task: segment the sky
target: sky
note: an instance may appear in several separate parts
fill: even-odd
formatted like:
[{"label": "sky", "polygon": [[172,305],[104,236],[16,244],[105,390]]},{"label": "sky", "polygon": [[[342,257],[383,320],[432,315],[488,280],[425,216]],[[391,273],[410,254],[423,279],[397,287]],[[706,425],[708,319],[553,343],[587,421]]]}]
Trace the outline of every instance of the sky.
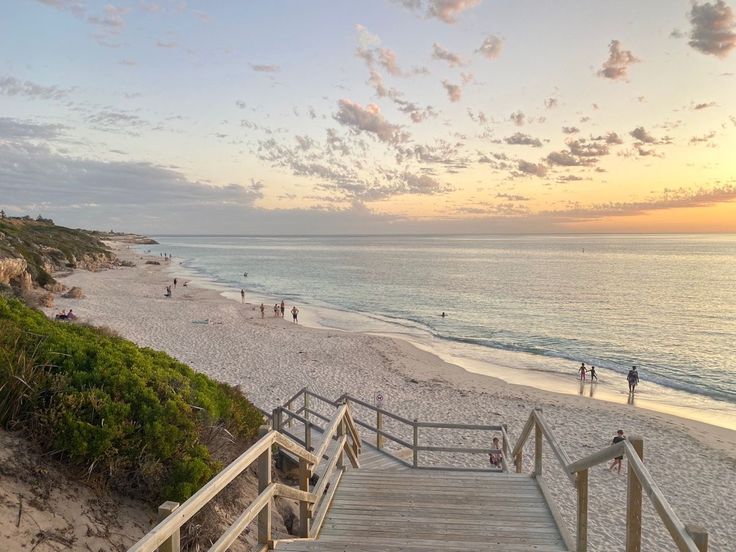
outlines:
[{"label": "sky", "polygon": [[43,215],[67,226],[147,233],[278,234],[656,232],[736,232],[736,17],[734,0],[560,1],[492,0],[325,0],[174,1],[4,0],[0,6],[0,206],[8,215]]}]

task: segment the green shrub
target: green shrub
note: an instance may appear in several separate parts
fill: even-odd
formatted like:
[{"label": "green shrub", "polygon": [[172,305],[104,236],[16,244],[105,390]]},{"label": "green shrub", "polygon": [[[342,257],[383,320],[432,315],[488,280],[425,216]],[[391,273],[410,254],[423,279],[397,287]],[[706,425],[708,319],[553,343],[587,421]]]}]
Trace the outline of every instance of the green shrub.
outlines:
[{"label": "green shrub", "polygon": [[18,301],[0,298],[0,404],[14,404],[13,408],[0,409],[0,424],[7,426],[21,424],[32,432],[43,447],[93,474],[104,474],[117,489],[153,500],[185,500],[215,474],[220,467],[211,457],[200,436],[204,428],[221,423],[234,435],[244,440],[253,439],[263,416],[237,389],[211,380],[164,353],[137,346],[133,343],[92,327],[52,321]]}]

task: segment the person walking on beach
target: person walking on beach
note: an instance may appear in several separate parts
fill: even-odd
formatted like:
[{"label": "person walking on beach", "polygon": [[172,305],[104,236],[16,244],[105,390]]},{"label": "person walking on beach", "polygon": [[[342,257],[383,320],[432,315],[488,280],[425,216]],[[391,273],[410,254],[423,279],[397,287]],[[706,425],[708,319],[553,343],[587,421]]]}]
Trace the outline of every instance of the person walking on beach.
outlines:
[{"label": "person walking on beach", "polygon": [[627,378],[629,389],[629,394],[634,393],[636,385],[639,383],[639,377],[636,366],[633,366],[631,370],[628,373]]},{"label": "person walking on beach", "polygon": [[285,315],[285,304],[283,298],[280,305],[281,318],[282,316],[282,319]]},{"label": "person walking on beach", "polygon": [[174,278],[173,283],[175,289],[177,286],[177,278]]},{"label": "person walking on beach", "polygon": [[274,317],[279,317],[280,312],[279,314],[280,309],[278,303],[276,305],[275,303],[273,309],[274,313]]},{"label": "person walking on beach", "polygon": [[581,365],[579,369],[580,379],[581,381],[585,381],[586,379],[586,368],[584,363],[581,363]]},{"label": "person walking on beach", "polygon": [[598,380],[595,368],[596,367],[592,365],[589,371],[590,375],[591,383]]},{"label": "person walking on beach", "polygon": [[[609,467],[609,471],[613,471],[614,468],[617,468],[617,473],[620,474],[622,466],[623,455],[617,456]],[[619,429],[616,436],[613,437],[612,444],[614,445],[626,439],[625,435],[623,430]]]},{"label": "person walking on beach", "polygon": [[265,307],[263,303],[261,303],[260,308],[261,318],[263,319],[265,316]]},{"label": "person walking on beach", "polygon": [[244,289],[241,289],[240,293],[241,295],[241,303],[244,303],[244,299],[245,295]]},{"label": "person walking on beach", "polygon": [[298,315],[299,311],[297,307],[296,306],[293,306],[292,310],[291,308],[292,319],[293,317],[293,323],[298,323]]}]

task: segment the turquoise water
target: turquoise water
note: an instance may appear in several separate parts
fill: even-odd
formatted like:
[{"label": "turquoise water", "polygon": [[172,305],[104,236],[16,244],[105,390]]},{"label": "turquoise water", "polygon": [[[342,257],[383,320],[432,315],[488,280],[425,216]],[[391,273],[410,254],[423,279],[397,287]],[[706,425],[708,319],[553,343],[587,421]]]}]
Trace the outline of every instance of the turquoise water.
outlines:
[{"label": "turquoise water", "polygon": [[536,359],[535,369],[573,372],[581,361],[601,367],[605,373],[625,374],[632,364],[639,366],[644,382],[736,405],[736,357],[733,348],[736,331],[736,235],[557,235],[545,236],[238,237],[156,236],[161,245],[145,248],[172,253],[186,268],[229,286],[254,294],[328,309],[330,325],[340,327],[341,313],[359,313],[401,333],[409,329],[446,342],[472,345],[475,357],[479,351],[519,353],[519,359]]}]

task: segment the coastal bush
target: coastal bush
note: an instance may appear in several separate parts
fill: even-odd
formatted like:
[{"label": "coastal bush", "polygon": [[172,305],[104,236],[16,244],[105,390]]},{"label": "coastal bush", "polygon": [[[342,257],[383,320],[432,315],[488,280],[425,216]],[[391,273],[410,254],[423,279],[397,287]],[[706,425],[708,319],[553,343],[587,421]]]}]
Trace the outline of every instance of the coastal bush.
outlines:
[{"label": "coastal bush", "polygon": [[237,389],[211,380],[164,353],[137,346],[133,343],[92,327],[53,321],[16,300],[0,297],[0,405],[14,405],[0,410],[0,424],[6,427],[21,426],[30,431],[43,448],[90,473],[103,475],[115,487],[131,495],[154,500],[185,500],[215,474],[220,467],[203,444],[202,435],[213,426],[221,425],[239,439],[250,440],[256,435],[263,416]]}]

